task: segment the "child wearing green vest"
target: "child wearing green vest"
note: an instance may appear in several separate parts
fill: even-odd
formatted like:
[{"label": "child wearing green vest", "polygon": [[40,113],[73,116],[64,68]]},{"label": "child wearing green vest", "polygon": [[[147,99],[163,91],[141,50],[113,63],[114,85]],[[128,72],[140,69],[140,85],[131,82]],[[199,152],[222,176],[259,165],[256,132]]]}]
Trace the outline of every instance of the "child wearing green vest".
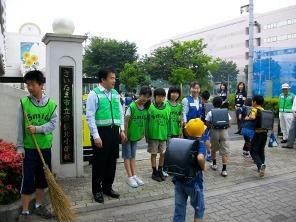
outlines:
[{"label": "child wearing green vest", "polygon": [[169,88],[167,98],[167,103],[170,108],[170,115],[169,134],[170,138],[178,137],[182,134],[182,130],[181,126],[182,126],[181,122],[182,118],[182,106],[178,101],[180,97],[181,93],[180,88],[175,86]]},{"label": "child wearing green vest", "polygon": [[[21,190],[22,211],[19,217],[19,221],[24,222],[30,220],[29,204],[31,199],[31,196],[34,192],[36,201],[33,213],[47,219],[52,217],[51,213],[42,205],[44,198],[44,190],[47,186],[42,163],[32,139],[32,134],[34,134],[39,145],[44,158],[47,165],[51,168],[51,150],[53,137],[52,132],[56,127],[57,123],[56,103],[43,94],[43,87],[45,80],[43,73],[37,70],[30,71],[23,77],[30,95],[21,99],[18,116],[18,123],[17,150],[24,156],[23,163],[23,174]],[[30,123],[26,121],[24,114],[25,112],[28,117]]]},{"label": "child wearing green vest", "polygon": [[[165,176],[163,174],[164,155],[166,148],[166,142],[168,138],[169,133],[170,109],[168,105],[164,102],[166,94],[165,90],[163,88],[159,88],[154,91],[154,103],[151,104],[148,110],[147,126],[147,130],[148,150],[147,150],[151,155],[151,163],[153,171],[152,175],[152,179],[160,182],[165,180]],[[157,152],[160,156],[159,158],[158,171],[156,167],[156,162]]]},{"label": "child wearing green vest", "polygon": [[134,188],[144,185],[144,183],[136,174],[136,163],[135,159],[137,146],[137,142],[143,138],[145,134],[145,126],[147,118],[148,109],[150,104],[150,99],[152,95],[151,89],[147,86],[143,86],[140,90],[138,99],[130,104],[126,111],[125,118],[125,128],[127,131],[127,142],[122,144],[122,157],[124,160],[124,165],[128,176],[127,181],[128,185]]}]

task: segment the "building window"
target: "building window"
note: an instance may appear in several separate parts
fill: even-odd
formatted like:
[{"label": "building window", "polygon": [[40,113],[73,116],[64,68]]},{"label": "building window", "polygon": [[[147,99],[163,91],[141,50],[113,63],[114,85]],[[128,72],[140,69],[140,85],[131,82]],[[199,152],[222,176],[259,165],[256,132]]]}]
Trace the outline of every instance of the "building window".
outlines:
[{"label": "building window", "polygon": [[245,43],[245,47],[248,48],[249,48],[249,40],[246,40]]},{"label": "building window", "polygon": [[261,46],[261,38],[257,38],[255,39],[256,43],[256,46]]},{"label": "building window", "polygon": [[291,25],[292,24],[292,20],[290,19],[288,19],[287,22],[288,25]]},{"label": "building window", "polygon": [[248,35],[249,33],[249,27],[246,27],[245,30],[245,34]]},{"label": "building window", "polygon": [[249,52],[245,52],[245,59],[248,60],[249,58]]}]

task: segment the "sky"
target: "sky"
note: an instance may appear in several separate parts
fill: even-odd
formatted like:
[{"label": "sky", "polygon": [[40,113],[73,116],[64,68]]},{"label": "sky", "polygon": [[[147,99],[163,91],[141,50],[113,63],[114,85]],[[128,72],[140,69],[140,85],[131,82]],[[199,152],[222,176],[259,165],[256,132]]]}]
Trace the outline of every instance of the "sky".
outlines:
[{"label": "sky", "polygon": [[[75,27],[74,34],[81,35],[87,33],[91,36],[98,36],[106,38],[111,38],[123,41],[127,40],[131,42],[135,42],[138,47],[138,53],[142,55],[149,52],[150,47],[164,40],[177,35],[188,32],[231,19],[240,17],[240,7],[244,5],[248,4],[249,0],[46,0],[6,0],[6,24],[8,32],[18,32],[21,25],[27,22],[32,22],[38,25],[41,29],[42,33],[52,32],[52,23],[56,17],[66,17],[73,20]],[[261,13],[292,5],[296,5],[296,0],[254,0],[254,13]]]}]

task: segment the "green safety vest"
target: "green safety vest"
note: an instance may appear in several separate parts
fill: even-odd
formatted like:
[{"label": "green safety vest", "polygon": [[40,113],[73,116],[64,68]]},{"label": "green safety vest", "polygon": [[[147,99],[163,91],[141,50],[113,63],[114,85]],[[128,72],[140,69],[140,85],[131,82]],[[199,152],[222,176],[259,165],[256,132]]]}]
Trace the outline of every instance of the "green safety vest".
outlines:
[{"label": "green safety vest", "polygon": [[292,109],[294,97],[295,95],[292,93],[288,93],[286,97],[283,92],[282,94],[281,92],[279,99],[279,111],[282,112],[292,113]]},{"label": "green safety vest", "polygon": [[162,108],[158,108],[154,105],[156,104],[151,104],[148,110],[148,119],[147,123],[148,127],[148,139],[157,140],[161,140],[163,141],[168,139],[169,128],[170,110],[169,106],[168,105],[164,103],[163,107]]},{"label": "green safety vest", "polygon": [[99,100],[98,109],[95,114],[96,125],[99,126],[108,126],[115,125],[120,126],[121,122],[120,109],[120,98],[118,92],[114,89],[111,90],[111,100],[108,99],[107,95],[103,92],[97,87],[93,90],[97,95]]},{"label": "green safety vest", "polygon": [[[55,102],[49,98],[47,104],[43,106],[37,106],[33,103],[29,97],[25,97],[20,100],[23,111],[24,112],[26,112],[31,125],[38,126],[44,125],[50,121],[51,117],[57,106]],[[52,147],[52,143],[53,137],[52,133],[46,133],[48,134],[40,133],[36,133],[35,136],[40,149],[48,149]],[[32,149],[36,149],[36,147],[33,141],[32,136],[28,130],[26,129],[29,124],[24,117],[24,134],[23,138],[24,148]]]},{"label": "green safety vest", "polygon": [[179,136],[181,133],[181,121],[182,109],[182,105],[179,103],[178,103],[174,105],[167,101],[167,103],[170,108],[170,117],[169,132],[171,136]]},{"label": "green safety vest", "polygon": [[145,125],[147,118],[147,113],[148,113],[147,109],[140,110],[137,105],[136,102],[132,102],[129,107],[130,107],[131,115],[128,124],[128,129],[127,136],[129,141],[138,141],[142,139],[144,135],[145,131]]}]

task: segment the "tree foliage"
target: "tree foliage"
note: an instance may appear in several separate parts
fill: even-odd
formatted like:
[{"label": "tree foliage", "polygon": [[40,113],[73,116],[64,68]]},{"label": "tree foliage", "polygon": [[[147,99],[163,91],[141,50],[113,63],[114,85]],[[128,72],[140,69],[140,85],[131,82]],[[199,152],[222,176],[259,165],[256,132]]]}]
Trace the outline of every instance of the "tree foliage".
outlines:
[{"label": "tree foliage", "polygon": [[239,72],[238,68],[237,70],[237,64],[232,61],[221,60],[217,60],[218,66],[217,64],[217,69],[211,73],[213,78],[213,80],[215,83],[219,82],[221,83],[225,83],[227,86],[229,83],[229,88],[230,92],[234,92],[236,88],[237,82],[237,76]]},{"label": "tree foliage", "polygon": [[132,91],[132,89],[134,89],[139,85],[149,85],[150,81],[150,80],[149,76],[145,75],[144,75],[139,66],[135,61],[134,63],[130,64],[131,63],[126,63],[123,70],[120,73],[119,78],[122,84],[123,83],[125,86],[127,91]]},{"label": "tree foliage", "polygon": [[[160,79],[172,81],[176,80],[176,76],[179,76],[180,80],[180,73],[187,74],[188,72],[184,72],[185,69],[190,70],[193,74],[193,79],[189,78],[191,80],[195,80],[199,82],[202,86],[206,88],[211,86],[209,79],[209,71],[214,71],[216,68],[216,62],[212,57],[208,55],[203,52],[206,46],[201,39],[197,40],[180,42],[171,41],[171,46],[161,47],[156,49],[152,52],[151,56],[145,56],[141,61],[143,68],[144,73],[149,74],[152,79]],[[182,68],[183,72],[177,71],[177,75],[175,71],[179,69]],[[185,79],[188,77],[184,76],[182,77]]]},{"label": "tree foliage", "polygon": [[192,70],[187,68],[175,68],[177,69],[173,69],[172,73],[169,77],[169,82],[175,85],[179,84],[182,85],[189,82],[194,80],[195,76]]},{"label": "tree foliage", "polygon": [[119,41],[112,39],[108,39],[97,37],[90,38],[90,43],[85,49],[85,54],[83,60],[83,72],[89,77],[94,76],[99,68],[107,67],[111,66],[115,68],[116,72],[119,73],[123,70],[125,63],[132,63],[138,59],[137,53],[137,49],[136,44],[126,41]]}]

